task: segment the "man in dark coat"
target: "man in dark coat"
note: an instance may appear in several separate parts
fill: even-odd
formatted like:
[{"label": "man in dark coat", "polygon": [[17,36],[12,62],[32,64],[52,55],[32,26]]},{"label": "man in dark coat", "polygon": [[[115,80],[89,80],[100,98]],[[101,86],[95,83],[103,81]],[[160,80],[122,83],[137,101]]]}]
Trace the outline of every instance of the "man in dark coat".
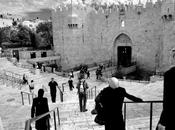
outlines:
[{"label": "man in dark coat", "polygon": [[109,82],[109,87],[106,88],[101,91],[101,96],[99,100],[99,103],[100,101],[103,108],[103,110],[105,125],[105,130],[125,130],[125,124],[123,118],[122,112],[122,108],[123,102],[125,97],[133,101],[137,102],[141,102],[143,100],[127,93],[125,89],[119,86],[119,81],[115,77],[111,77],[113,78],[110,78],[108,82]]},{"label": "man in dark coat", "polygon": [[175,75],[175,66],[174,66],[169,69],[169,70],[164,73],[164,86],[163,103],[163,110],[161,114],[161,115],[157,128],[157,130],[163,130],[161,129],[170,130],[175,129],[173,124],[174,122],[173,117],[174,119],[174,113],[173,115],[175,108],[173,104],[174,102],[174,96],[175,78],[174,79]]},{"label": "man in dark coat", "polygon": [[56,101],[56,95],[58,84],[55,80],[54,82],[54,78],[51,78],[51,80],[48,85],[49,87],[50,85],[50,91],[52,103],[55,103]]},{"label": "man in dark coat", "polygon": [[[31,110],[31,116],[32,118],[46,113],[49,112],[48,102],[47,98],[43,97],[44,93],[44,90],[43,89],[39,89],[38,93],[38,97],[33,99],[33,102]],[[42,118],[37,121],[36,122],[35,128],[38,130],[50,130],[50,126],[49,121],[50,115],[48,115]]]},{"label": "man in dark coat", "polygon": [[74,87],[73,83],[73,79],[72,81],[71,76],[68,81],[70,91],[72,91]]}]

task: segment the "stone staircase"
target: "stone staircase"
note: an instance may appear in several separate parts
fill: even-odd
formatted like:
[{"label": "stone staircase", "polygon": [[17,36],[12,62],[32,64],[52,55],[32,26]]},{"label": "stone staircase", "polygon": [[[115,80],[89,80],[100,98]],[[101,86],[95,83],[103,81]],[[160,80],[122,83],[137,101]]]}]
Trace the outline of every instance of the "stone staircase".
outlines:
[{"label": "stone staircase", "polygon": [[[36,88],[35,93],[37,94],[38,89],[42,87],[43,84],[47,90],[44,95],[48,98],[50,111],[57,106],[59,107],[61,126],[59,126],[59,130],[104,130],[104,126],[100,126],[94,122],[95,116],[90,113],[94,106],[94,99],[88,100],[87,105],[88,112],[79,112],[79,106],[78,99],[77,90],[70,91],[68,85],[65,86],[64,93],[63,98],[64,96],[64,103],[60,102],[60,98],[59,91],[57,93],[57,103],[51,103],[49,90],[48,83],[53,76],[59,84],[60,87],[62,83],[67,82],[68,78],[64,78],[56,75],[55,74],[43,73],[40,75],[36,75],[32,73],[27,69],[22,68],[15,66],[10,62],[5,59],[0,58],[0,69],[5,69],[20,74],[27,74],[30,78],[34,80],[36,84]],[[32,105],[26,104],[23,107],[21,104],[20,90],[16,88],[13,88],[9,86],[3,85],[0,80],[0,99],[1,97],[0,104],[0,116],[3,124],[4,130],[24,130],[25,121],[30,118],[31,106]],[[133,104],[131,105],[127,105],[127,113],[126,130],[149,130],[149,105]],[[126,88],[129,93],[135,94],[140,97],[144,98],[144,100],[157,99],[161,99],[162,88],[160,88],[163,82],[159,83],[150,84],[146,85],[141,83],[137,83],[122,81],[120,83],[121,86]],[[90,87],[97,86],[99,91],[104,88],[108,84],[106,82],[96,81],[95,76],[95,71],[91,71],[91,78],[86,80]],[[153,112],[153,129],[158,121],[162,106],[156,105]],[[23,85],[22,91],[28,91],[28,87]],[[76,76],[74,80],[74,87],[76,87]],[[53,117],[51,117],[51,125],[53,122]],[[53,124],[52,126],[50,130],[54,130]],[[27,104],[27,99],[25,96],[25,101]]]},{"label": "stone staircase", "polygon": [[[94,122],[95,115],[91,115],[90,111],[94,108],[94,101],[92,100],[88,100],[87,105],[88,112],[79,112],[79,106],[77,98],[76,91],[74,90],[67,98],[65,102],[61,103],[58,101],[59,102],[52,104],[49,100],[49,106],[50,110],[55,107],[57,106],[59,107],[60,115],[60,119],[61,123],[60,130],[104,130],[104,126],[100,126],[95,123]],[[23,105],[25,106],[20,105],[20,101],[19,103],[20,97],[18,96],[14,96],[16,92],[16,95],[19,94],[17,89],[8,87],[9,93],[7,94],[7,92],[5,92],[7,95],[11,95],[12,93],[10,93],[13,89],[13,96],[15,97],[15,100],[10,100],[12,101],[6,103],[2,102],[0,106],[1,117],[3,122],[4,130],[24,130],[25,120],[29,119],[30,117],[30,113],[31,105]],[[135,104],[127,107],[128,110],[127,115],[127,130],[148,130],[149,128],[149,122],[148,113],[149,113],[146,107],[142,105],[140,105]],[[153,123],[154,128],[156,124],[160,114],[156,114],[153,119],[154,125]],[[65,91],[68,95],[69,91],[68,88],[66,86]],[[156,110],[161,108],[162,107],[158,106],[155,108]],[[52,123],[53,125],[53,117],[51,119],[51,125]],[[4,97],[3,101],[4,100],[8,101]],[[0,91],[5,91],[5,87],[4,90],[0,89],[2,90]],[[7,96],[7,98],[12,98],[8,96]],[[71,98],[73,100],[67,100]],[[52,128],[54,130],[53,126],[52,124]],[[2,94],[1,97],[3,97]]]}]

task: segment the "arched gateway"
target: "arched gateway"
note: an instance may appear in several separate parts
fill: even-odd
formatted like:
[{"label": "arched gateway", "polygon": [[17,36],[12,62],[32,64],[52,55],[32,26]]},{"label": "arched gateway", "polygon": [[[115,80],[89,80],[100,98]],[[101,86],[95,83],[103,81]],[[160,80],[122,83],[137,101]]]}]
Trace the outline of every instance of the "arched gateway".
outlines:
[{"label": "arched gateway", "polygon": [[132,55],[132,41],[129,36],[123,33],[121,33],[121,34],[117,36],[114,42],[114,49],[113,51],[114,55],[113,53],[114,58],[114,62],[116,65],[126,67],[131,65]]}]

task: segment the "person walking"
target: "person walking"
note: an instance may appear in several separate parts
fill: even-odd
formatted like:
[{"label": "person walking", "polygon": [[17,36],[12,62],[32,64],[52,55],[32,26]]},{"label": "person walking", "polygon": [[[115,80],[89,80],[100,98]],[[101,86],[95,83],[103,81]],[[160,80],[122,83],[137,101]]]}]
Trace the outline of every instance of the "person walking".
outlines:
[{"label": "person walking", "polygon": [[72,81],[71,76],[68,81],[70,91],[72,91],[74,87],[73,83],[73,79]]},{"label": "person walking", "polygon": [[26,75],[24,73],[23,75],[23,84],[28,84],[28,80]]},{"label": "person walking", "polygon": [[90,79],[90,71],[88,69],[86,73],[87,75],[87,79]]},{"label": "person walking", "polygon": [[50,91],[52,103],[55,103],[56,101],[56,96],[58,84],[55,80],[54,82],[54,78],[51,78],[51,80],[48,85],[50,87]]},{"label": "person walking", "polygon": [[78,90],[77,94],[78,92],[79,104],[80,108],[80,112],[84,112],[88,110],[86,109],[87,95],[87,89],[89,88],[87,83],[85,79],[84,78],[80,78],[77,84],[77,87],[76,87]]},{"label": "person walking", "polygon": [[30,93],[34,93],[34,87],[35,89],[34,81],[32,79],[31,82],[29,85],[29,89]]},{"label": "person walking", "polygon": [[[44,93],[44,90],[43,89],[39,89],[38,92],[38,97],[34,98],[33,101],[31,109],[31,117],[33,118],[39,116],[48,112],[49,112],[48,102],[47,98],[43,97]],[[50,115],[47,115],[47,116],[40,118],[42,119],[37,120],[35,126],[36,130],[50,130],[50,125],[49,121]]]},{"label": "person walking", "polygon": [[125,130],[125,124],[123,118],[122,112],[122,108],[123,102],[125,97],[133,101],[137,102],[141,102],[144,101],[140,98],[134,96],[127,93],[125,89],[119,86],[119,82],[117,78],[113,77],[108,80],[109,86],[103,89],[100,93],[100,95],[98,99],[96,99],[96,102],[100,103],[103,110],[101,111],[103,111],[105,130]]}]

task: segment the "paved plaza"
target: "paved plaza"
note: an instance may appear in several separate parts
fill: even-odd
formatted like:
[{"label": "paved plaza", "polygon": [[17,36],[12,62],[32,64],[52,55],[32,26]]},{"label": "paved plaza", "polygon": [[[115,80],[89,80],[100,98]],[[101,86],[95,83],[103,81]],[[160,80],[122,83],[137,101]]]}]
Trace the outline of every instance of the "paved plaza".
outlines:
[{"label": "paved plaza", "polygon": [[[87,106],[88,112],[79,112],[79,108],[77,90],[70,91],[68,85],[65,85],[64,93],[63,97],[64,101],[60,103],[60,94],[57,90],[57,98],[56,103],[51,103],[50,95],[49,90],[48,83],[53,76],[60,86],[64,83],[68,81],[67,77],[58,76],[52,73],[42,73],[39,75],[32,74],[29,70],[14,65],[4,59],[1,59],[1,65],[0,63],[1,68],[20,73],[25,73],[31,78],[29,79],[34,79],[36,86],[35,90],[35,94],[37,94],[38,89],[44,85],[46,89],[45,95],[49,101],[49,105],[50,111],[57,106],[59,107],[61,126],[57,126],[62,130],[104,130],[104,126],[100,126],[94,122],[95,115],[91,115],[90,111],[94,108],[94,99],[88,99]],[[1,116],[0,125],[1,130],[3,125],[4,130],[24,130],[25,121],[30,118],[30,112],[31,106],[28,102],[27,97],[28,96],[24,97],[24,105],[22,105],[21,97],[20,92],[24,91],[28,92],[28,86],[24,86],[20,89],[16,87],[12,87],[10,84],[3,83],[1,79],[0,84],[0,118]],[[125,81],[120,81],[120,85],[125,88],[127,92],[135,95],[142,98],[144,101],[151,100],[162,100],[162,91],[163,81],[158,81],[150,83],[144,83]],[[149,130],[149,112],[150,104],[140,104],[134,103],[136,104],[127,104],[127,115],[126,126],[127,130]],[[97,91],[99,91],[108,85],[106,82],[97,81],[95,77],[95,71],[91,71],[91,78],[87,80],[89,87],[97,86]],[[162,108],[162,104],[153,104],[153,128],[157,124]],[[50,130],[54,130],[53,122],[53,118],[51,114],[51,119],[50,121],[52,125]],[[74,86],[76,86],[77,78],[75,72],[74,82]],[[6,65],[3,65],[2,62],[6,62]]]}]

